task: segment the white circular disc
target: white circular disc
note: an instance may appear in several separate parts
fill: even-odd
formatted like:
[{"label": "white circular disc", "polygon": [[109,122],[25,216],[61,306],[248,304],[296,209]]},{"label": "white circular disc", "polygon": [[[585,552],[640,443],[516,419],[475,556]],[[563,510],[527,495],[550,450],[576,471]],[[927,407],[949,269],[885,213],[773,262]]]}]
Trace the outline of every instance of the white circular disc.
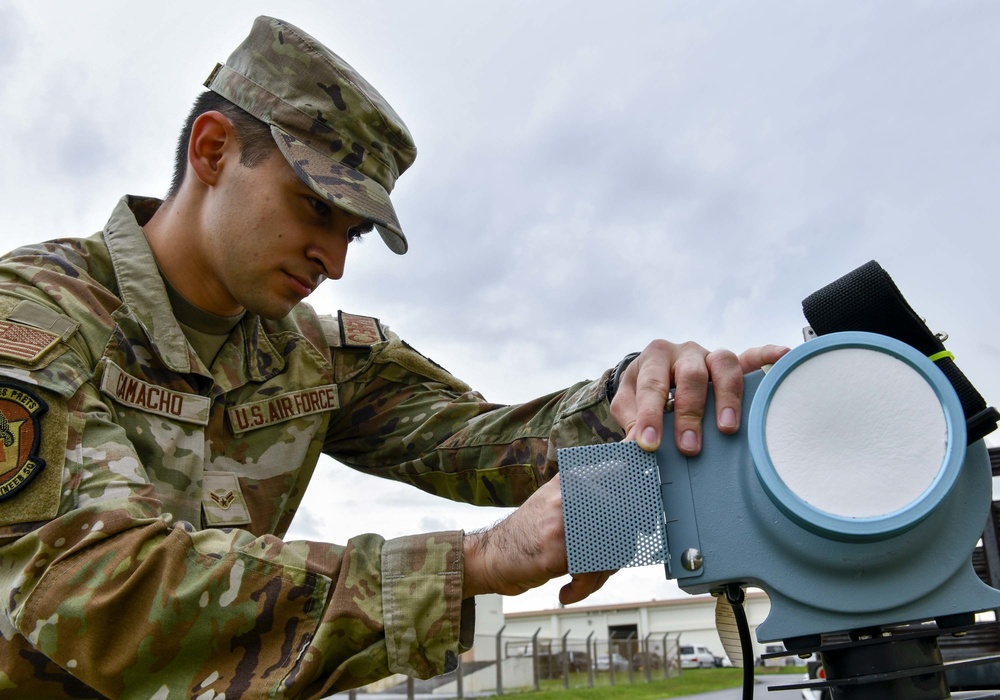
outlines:
[{"label": "white circular disc", "polygon": [[925,378],[905,362],[881,351],[852,347],[835,349],[810,357],[785,376],[771,398],[766,415],[765,439],[767,452],[778,476],[796,496],[817,509],[842,518],[875,518],[900,511],[919,499],[935,482],[945,466],[948,436],[945,412],[934,390]]}]

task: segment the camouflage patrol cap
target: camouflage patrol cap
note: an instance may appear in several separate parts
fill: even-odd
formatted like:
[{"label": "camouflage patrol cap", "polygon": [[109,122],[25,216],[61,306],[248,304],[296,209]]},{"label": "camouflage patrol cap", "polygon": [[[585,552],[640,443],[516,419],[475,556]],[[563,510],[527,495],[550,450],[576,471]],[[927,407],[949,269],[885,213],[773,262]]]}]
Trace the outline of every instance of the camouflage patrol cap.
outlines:
[{"label": "camouflage patrol cap", "polygon": [[304,32],[281,20],[263,16],[257,18],[248,36],[223,64],[218,64],[204,85],[268,124],[281,152],[304,183],[332,204],[372,222],[389,248],[400,255],[409,248],[388,195],[398,178],[415,160],[416,148],[405,124],[380,94],[344,60]]}]

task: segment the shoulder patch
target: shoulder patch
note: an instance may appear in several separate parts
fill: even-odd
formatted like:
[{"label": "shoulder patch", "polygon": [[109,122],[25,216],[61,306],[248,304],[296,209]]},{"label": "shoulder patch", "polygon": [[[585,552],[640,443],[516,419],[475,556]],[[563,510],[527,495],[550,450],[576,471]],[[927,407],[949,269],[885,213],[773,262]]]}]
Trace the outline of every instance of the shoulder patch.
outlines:
[{"label": "shoulder patch", "polygon": [[20,323],[3,320],[0,323],[0,357],[30,364],[36,363],[62,339],[60,335],[44,330],[28,326]]},{"label": "shoulder patch", "polygon": [[38,454],[41,441],[41,418],[48,410],[47,404],[39,397],[25,387],[12,383],[0,381],[0,501],[10,498],[30,483],[45,468],[45,462]]},{"label": "shoulder patch", "polygon": [[353,315],[339,310],[338,315],[342,347],[369,347],[387,339],[377,318]]},{"label": "shoulder patch", "polygon": [[7,320],[59,335],[64,341],[69,339],[79,327],[80,323],[43,305],[27,299],[19,301],[7,316]]},{"label": "shoulder patch", "polygon": [[457,378],[440,365],[420,353],[407,343],[398,338],[395,334],[391,334],[391,339],[387,347],[376,356],[376,362],[383,363],[394,363],[420,376],[440,382],[454,390],[462,393],[471,391],[471,387],[463,381]]}]

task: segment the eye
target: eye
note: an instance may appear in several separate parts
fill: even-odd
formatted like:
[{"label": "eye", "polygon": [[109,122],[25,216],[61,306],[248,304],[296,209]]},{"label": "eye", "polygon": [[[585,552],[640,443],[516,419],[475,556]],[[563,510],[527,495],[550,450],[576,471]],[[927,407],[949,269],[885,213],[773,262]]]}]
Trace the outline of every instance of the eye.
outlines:
[{"label": "eye", "polygon": [[332,212],[330,205],[323,201],[314,197],[306,196],[305,198],[309,205],[319,217],[324,218],[330,215]]},{"label": "eye", "polygon": [[374,224],[371,222],[365,222],[352,227],[348,231],[348,242],[360,241],[362,236],[363,235],[370,232],[374,229]]}]

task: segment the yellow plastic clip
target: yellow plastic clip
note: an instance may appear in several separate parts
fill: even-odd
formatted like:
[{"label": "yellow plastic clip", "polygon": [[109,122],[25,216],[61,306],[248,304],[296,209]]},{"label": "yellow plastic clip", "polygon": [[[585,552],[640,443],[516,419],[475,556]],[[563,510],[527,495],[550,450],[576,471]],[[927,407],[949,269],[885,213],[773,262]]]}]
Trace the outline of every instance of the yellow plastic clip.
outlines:
[{"label": "yellow plastic clip", "polygon": [[934,362],[943,359],[950,359],[954,362],[954,355],[949,351],[945,350],[929,356],[929,359]]}]

